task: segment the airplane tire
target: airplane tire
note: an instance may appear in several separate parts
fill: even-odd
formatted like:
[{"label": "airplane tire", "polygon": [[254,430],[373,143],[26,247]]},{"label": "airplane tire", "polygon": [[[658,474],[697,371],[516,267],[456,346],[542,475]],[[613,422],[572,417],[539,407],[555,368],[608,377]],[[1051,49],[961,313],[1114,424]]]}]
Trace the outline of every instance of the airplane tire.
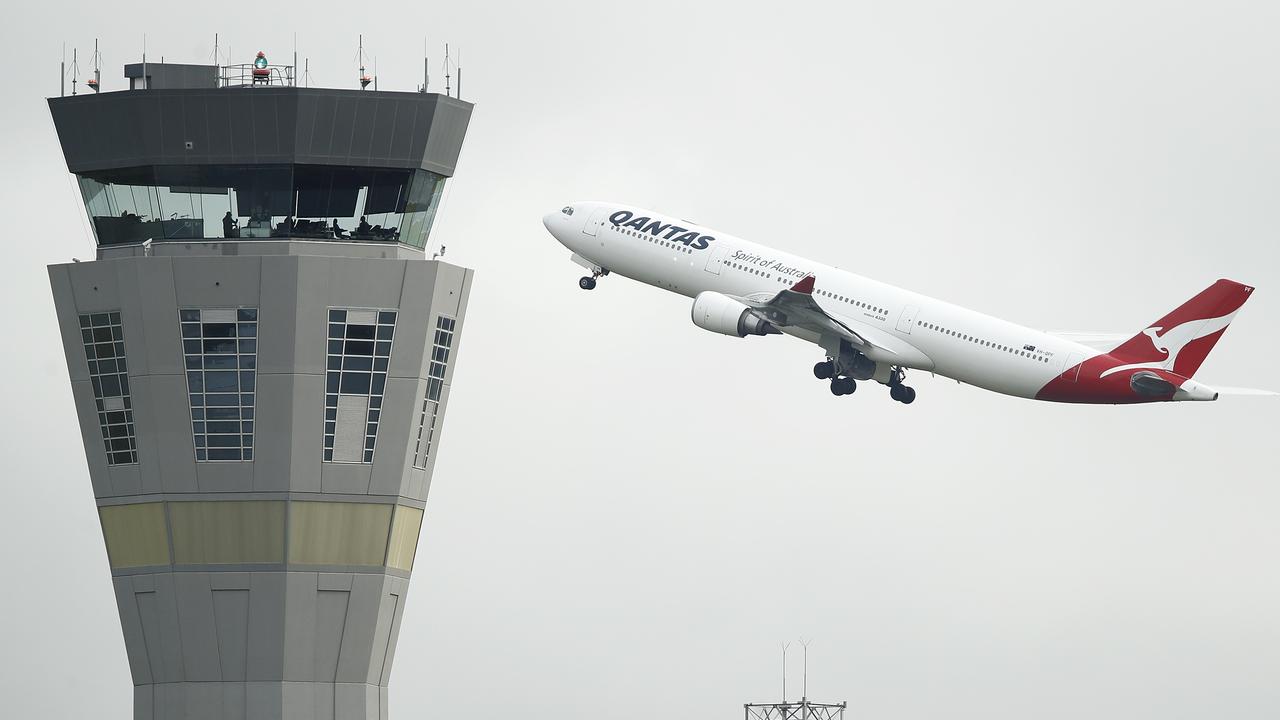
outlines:
[{"label": "airplane tire", "polygon": [[916,397],[916,392],[912,387],[903,386],[904,396],[901,401],[904,404],[911,404]]},{"label": "airplane tire", "polygon": [[815,364],[813,371],[816,378],[821,380],[830,379],[834,374],[834,364],[830,361],[825,361]]},{"label": "airplane tire", "polygon": [[905,398],[906,394],[905,391],[907,387],[899,384],[890,385],[890,397],[895,401],[902,402],[906,402]]},{"label": "airplane tire", "polygon": [[831,391],[833,395],[840,396],[853,394],[856,389],[856,381],[851,378],[836,378],[831,381]]},{"label": "airplane tire", "polygon": [[593,290],[596,286],[596,282],[595,278],[589,276],[585,276],[579,279],[579,287],[584,290]]}]

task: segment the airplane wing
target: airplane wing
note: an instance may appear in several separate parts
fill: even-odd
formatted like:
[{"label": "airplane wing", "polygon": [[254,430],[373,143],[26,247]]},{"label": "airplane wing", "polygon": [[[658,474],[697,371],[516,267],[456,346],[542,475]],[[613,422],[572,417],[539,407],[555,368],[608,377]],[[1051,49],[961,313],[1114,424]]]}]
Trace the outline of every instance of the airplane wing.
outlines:
[{"label": "airplane wing", "polygon": [[772,295],[768,293],[754,293],[740,298],[744,303],[760,312],[770,323],[780,327],[787,326],[796,327],[821,334],[838,336],[863,349],[880,347],[821,308],[813,296],[815,277],[809,274],[791,287]]}]

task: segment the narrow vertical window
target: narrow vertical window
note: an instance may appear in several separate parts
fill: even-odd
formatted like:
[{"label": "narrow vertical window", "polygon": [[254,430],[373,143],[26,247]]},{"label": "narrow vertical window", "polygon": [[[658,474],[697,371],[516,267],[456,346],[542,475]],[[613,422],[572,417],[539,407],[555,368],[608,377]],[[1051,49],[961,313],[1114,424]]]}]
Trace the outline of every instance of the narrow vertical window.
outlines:
[{"label": "narrow vertical window", "polygon": [[434,335],[428,372],[427,385],[421,412],[415,450],[414,467],[425,468],[429,457],[438,417],[446,368],[451,348],[455,324],[455,319],[439,316]]},{"label": "narrow vertical window", "polygon": [[340,309],[329,309],[324,437],[324,462],[372,463],[396,321],[396,310]]},{"label": "narrow vertical window", "polygon": [[136,439],[120,312],[80,314],[79,322],[108,465],[137,464]]},{"label": "narrow vertical window", "polygon": [[179,309],[195,453],[197,461],[251,461],[253,457],[253,436],[256,383],[257,309]]}]

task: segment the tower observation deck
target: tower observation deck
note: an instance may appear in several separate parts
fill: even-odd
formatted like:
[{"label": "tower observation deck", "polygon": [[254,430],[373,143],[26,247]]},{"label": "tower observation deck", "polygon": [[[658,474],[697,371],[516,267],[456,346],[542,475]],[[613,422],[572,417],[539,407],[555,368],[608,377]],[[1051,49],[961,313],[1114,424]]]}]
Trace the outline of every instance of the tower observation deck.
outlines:
[{"label": "tower observation deck", "polygon": [[49,273],[92,489],[97,503],[134,689],[134,718],[150,720],[177,718],[386,718],[388,683],[458,348],[473,271],[426,257],[444,186],[453,174],[473,106],[458,99],[433,93],[295,87],[291,70],[259,72],[195,65],[127,65],[128,90],[48,100],[69,171],[76,177],[97,246],[96,261],[51,265]]}]

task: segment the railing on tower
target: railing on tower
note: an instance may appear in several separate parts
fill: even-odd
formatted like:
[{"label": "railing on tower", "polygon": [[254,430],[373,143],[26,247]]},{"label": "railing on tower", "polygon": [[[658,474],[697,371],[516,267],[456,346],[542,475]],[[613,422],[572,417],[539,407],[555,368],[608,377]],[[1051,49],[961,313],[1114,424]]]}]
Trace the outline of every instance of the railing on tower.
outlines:
[{"label": "railing on tower", "polygon": [[219,66],[219,87],[288,86],[296,85],[295,65],[272,65],[267,63],[265,55],[259,53],[258,58],[252,63]]}]

